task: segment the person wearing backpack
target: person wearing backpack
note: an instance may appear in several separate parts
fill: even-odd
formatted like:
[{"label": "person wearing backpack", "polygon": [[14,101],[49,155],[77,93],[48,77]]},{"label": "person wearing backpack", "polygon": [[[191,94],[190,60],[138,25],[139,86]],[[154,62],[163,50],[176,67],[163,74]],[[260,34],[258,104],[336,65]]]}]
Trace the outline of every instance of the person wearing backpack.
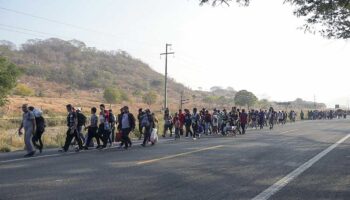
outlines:
[{"label": "person wearing backpack", "polygon": [[79,150],[83,149],[82,142],[79,136],[78,135],[77,129],[78,123],[77,113],[74,110],[73,106],[71,104],[67,104],[66,107],[68,113],[67,118],[67,126],[68,128],[66,134],[66,138],[64,146],[58,151],[61,152],[67,152],[73,138],[77,141],[79,146],[76,150],[77,151],[81,151]]},{"label": "person wearing backpack", "polygon": [[35,152],[32,145],[32,137],[35,132],[36,128],[35,116],[34,116],[33,112],[28,110],[28,105],[23,103],[22,108],[23,113],[22,120],[19,130],[18,128],[18,134],[21,135],[23,134],[22,132],[22,128],[24,128],[24,135],[25,148],[27,152],[27,154],[23,156],[25,157],[30,157],[34,156]]},{"label": "person wearing backpack", "polygon": [[100,108],[99,121],[98,134],[103,143],[104,144],[100,147],[103,149],[107,147],[107,144],[109,136],[111,131],[109,121],[109,114],[108,110],[105,109],[105,105],[101,103]]},{"label": "person wearing backpack", "polygon": [[152,115],[149,109],[146,109],[144,113],[141,118],[141,126],[145,129],[144,134],[144,139],[142,144],[140,145],[144,147],[145,147],[148,142],[150,142],[151,133],[152,129],[154,126],[154,120]]},{"label": "person wearing backpack", "polygon": [[[41,154],[43,149],[42,135],[45,131],[45,129],[46,125],[44,117],[43,118],[42,113],[40,110],[36,109],[32,106],[30,106],[28,107],[29,111],[33,112],[33,113],[35,117],[36,125],[36,129],[35,133],[32,138],[32,142],[36,149],[37,148]],[[39,142],[39,144],[36,143]]]},{"label": "person wearing backpack", "polygon": [[142,117],[144,114],[143,110],[142,109],[141,107],[138,111],[138,113],[137,117],[139,125],[138,124],[139,134],[140,134],[138,139],[141,140],[142,138],[143,132],[143,128],[141,124]]},{"label": "person wearing backpack", "polygon": [[124,107],[123,108],[122,113],[118,118],[118,131],[121,131],[122,135],[122,140],[120,148],[123,145],[125,145],[124,149],[128,149],[129,145],[131,148],[132,144],[132,143],[129,137],[130,132],[135,130],[135,118],[133,114],[129,112],[129,108],[126,106]]},{"label": "person wearing backpack", "polygon": [[116,121],[116,117],[113,113],[112,109],[110,109],[109,112],[109,122],[111,133],[110,132],[110,137],[108,137],[108,139],[111,147],[113,144],[114,139],[115,141],[115,129]]},{"label": "person wearing backpack", "polygon": [[78,123],[77,127],[78,135],[81,139],[83,141],[85,141],[85,138],[83,132],[83,126],[87,125],[86,124],[86,119],[87,119],[85,115],[82,113],[82,109],[78,107],[76,110],[77,115]]},{"label": "person wearing backpack", "polygon": [[164,126],[163,133],[162,137],[165,137],[168,129],[170,132],[170,137],[172,137],[172,116],[171,116],[168,108],[166,108],[164,114]]}]

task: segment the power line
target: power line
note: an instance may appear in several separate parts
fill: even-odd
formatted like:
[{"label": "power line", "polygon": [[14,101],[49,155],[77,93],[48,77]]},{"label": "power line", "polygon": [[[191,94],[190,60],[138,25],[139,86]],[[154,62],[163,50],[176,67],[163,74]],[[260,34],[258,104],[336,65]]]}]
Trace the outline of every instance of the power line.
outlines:
[{"label": "power line", "polygon": [[19,33],[33,36],[38,37],[44,37],[46,36],[41,36],[34,34],[24,32],[15,30],[13,30],[5,28],[0,28],[0,30],[2,30],[10,32]]},{"label": "power line", "polygon": [[[0,6],[0,9],[5,11],[15,13],[15,14],[27,16],[38,19],[62,25],[77,29],[85,31],[90,32],[101,35],[102,34],[106,36],[122,39],[125,39],[125,37],[122,37],[111,33],[100,31],[94,29],[81,26],[53,19],[36,15],[16,10],[3,7]],[[133,42],[144,45],[145,46],[149,46],[156,47],[155,45],[146,43],[144,42],[132,40],[128,40],[131,42]]]},{"label": "power line", "polygon": [[78,26],[73,24],[67,23],[60,21],[39,16],[28,13],[27,13],[20,11],[15,10],[3,7],[0,7],[0,9],[10,12],[11,12],[22,15],[28,16],[42,20],[43,20],[54,23],[63,25],[72,27],[78,29],[86,31],[93,32],[100,34],[109,34],[95,30],[89,28],[81,27],[83,26]]},{"label": "power line", "polygon": [[0,23],[0,27],[1,26],[13,29],[17,29],[27,31],[41,34],[50,36],[54,36],[63,38],[67,38],[64,36],[62,36],[54,34],[44,32],[32,30],[31,29],[23,28],[15,26],[3,24]]}]

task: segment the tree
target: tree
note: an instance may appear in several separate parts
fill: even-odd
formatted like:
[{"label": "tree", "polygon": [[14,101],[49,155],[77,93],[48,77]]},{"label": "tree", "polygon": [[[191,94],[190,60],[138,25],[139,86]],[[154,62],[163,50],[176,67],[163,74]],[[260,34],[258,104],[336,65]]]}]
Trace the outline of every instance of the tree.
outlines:
[{"label": "tree", "polygon": [[271,106],[271,102],[270,102],[266,99],[261,99],[263,100],[259,100],[257,103],[261,109],[267,109]]},{"label": "tree", "polygon": [[157,95],[154,91],[150,91],[150,92],[145,93],[142,98],[144,103],[148,104],[146,105],[151,105],[156,103],[157,101]]},{"label": "tree", "polygon": [[120,90],[116,88],[109,87],[104,90],[103,98],[104,96],[104,98],[107,102],[108,103],[120,103],[122,100],[122,95]]},{"label": "tree", "polygon": [[258,99],[253,93],[246,90],[242,90],[238,92],[237,92],[234,99],[236,105],[243,106],[247,106],[249,107],[254,106]]},{"label": "tree", "polygon": [[211,90],[209,91],[214,92],[218,90],[222,90],[222,87],[218,86],[214,86],[209,89]]},{"label": "tree", "polygon": [[[327,38],[344,39],[350,38],[350,0],[312,0],[314,1],[306,0],[284,0],[283,3],[288,3],[295,7],[294,14],[298,17],[305,17],[305,23],[303,26],[305,31],[314,32],[312,33],[319,32],[323,36]],[[200,0],[200,4],[210,3],[214,6],[218,4],[224,4],[229,5],[233,0]],[[250,2],[250,0],[235,0],[239,4],[247,6]]]},{"label": "tree", "polygon": [[0,57],[0,106],[3,106],[7,101],[6,97],[16,85],[17,84],[17,80],[20,74],[20,72],[16,65],[12,64],[14,63],[7,62],[9,61],[2,57]]}]

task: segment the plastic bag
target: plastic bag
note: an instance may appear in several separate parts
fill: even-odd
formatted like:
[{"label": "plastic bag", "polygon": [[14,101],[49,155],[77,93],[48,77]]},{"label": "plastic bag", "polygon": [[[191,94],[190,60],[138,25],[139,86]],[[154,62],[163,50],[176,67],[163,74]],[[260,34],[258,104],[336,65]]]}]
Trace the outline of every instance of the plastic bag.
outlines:
[{"label": "plastic bag", "polygon": [[155,129],[152,129],[150,140],[152,143],[156,143],[158,140],[158,138],[157,129],[153,128]]}]

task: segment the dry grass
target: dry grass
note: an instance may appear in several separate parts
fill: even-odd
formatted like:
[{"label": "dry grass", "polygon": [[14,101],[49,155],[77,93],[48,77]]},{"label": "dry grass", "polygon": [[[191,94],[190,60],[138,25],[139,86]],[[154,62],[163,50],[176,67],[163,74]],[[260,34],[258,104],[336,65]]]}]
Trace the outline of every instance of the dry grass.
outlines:
[{"label": "dry grass", "polygon": [[[17,131],[17,129],[12,129],[6,130],[2,129],[1,131],[0,129],[0,152],[5,152],[18,150],[22,150],[24,147],[24,140],[23,136],[18,136]],[[48,127],[46,131],[43,136],[44,149],[45,148],[49,148],[58,147],[62,146],[64,142],[65,136],[66,127],[62,126],[57,126],[59,127]]]}]

